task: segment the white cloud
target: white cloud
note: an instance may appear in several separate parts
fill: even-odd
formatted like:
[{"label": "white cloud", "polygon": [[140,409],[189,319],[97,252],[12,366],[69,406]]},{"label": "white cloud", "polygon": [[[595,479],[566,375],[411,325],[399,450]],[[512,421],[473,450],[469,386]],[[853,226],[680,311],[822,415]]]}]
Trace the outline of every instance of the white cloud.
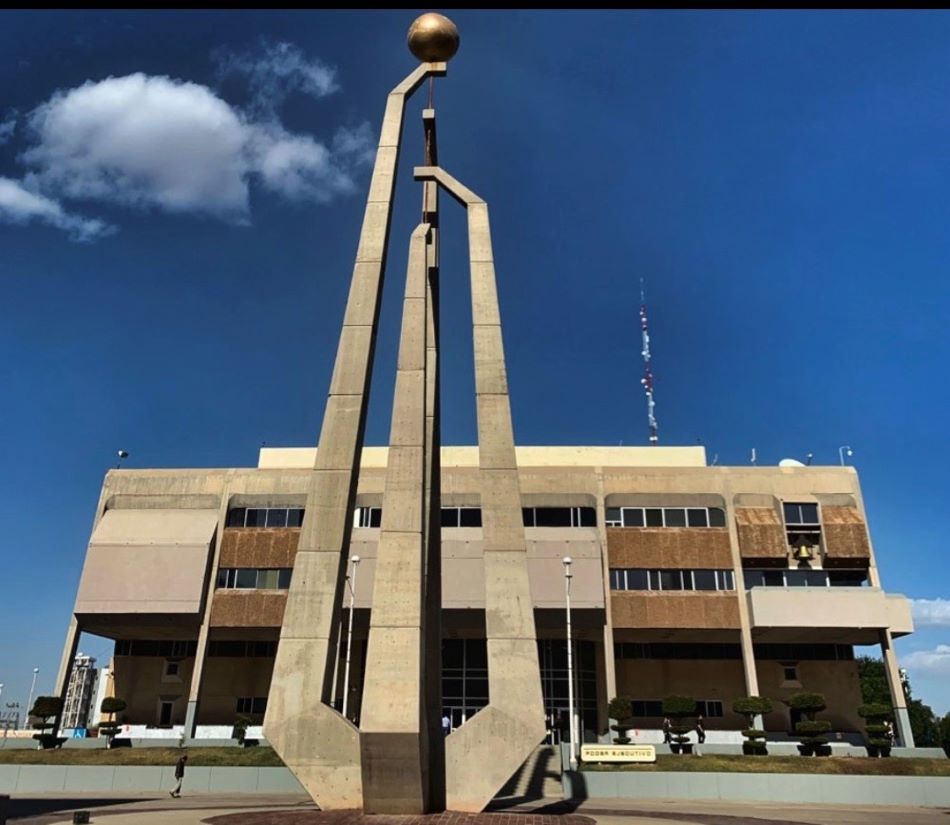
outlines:
[{"label": "white cloud", "polygon": [[353,172],[372,158],[374,138],[368,124],[352,130],[339,129],[329,146],[307,135],[289,133],[275,116],[255,121],[200,84],[139,73],[85,84],[74,89],[59,91],[27,116],[27,127],[33,143],[20,156],[29,169],[19,189],[44,197],[52,207],[65,199],[100,201],[141,208],[156,208],[175,213],[201,213],[240,223],[249,222],[251,186],[256,184],[289,200],[323,202],[355,190]]},{"label": "white cloud", "polygon": [[297,92],[318,99],[338,91],[335,69],[316,59],[308,59],[299,47],[289,43],[263,41],[256,51],[237,53],[222,49],[211,55],[218,66],[219,76],[223,78],[233,74],[246,76],[251,98],[250,109],[255,113],[273,115],[290,93]]},{"label": "white cloud", "polygon": [[51,199],[25,189],[21,183],[8,178],[0,177],[0,221],[17,224],[24,224],[36,220],[53,226],[68,232],[74,241],[89,242],[117,231],[113,227],[100,220],[85,218],[65,212],[60,204]]},{"label": "white cloud", "polygon": [[936,599],[911,599],[911,608],[915,625],[919,627],[950,627],[950,600],[938,598]]},{"label": "white cloud", "polygon": [[923,674],[950,674],[950,645],[938,644],[933,650],[916,651],[901,657],[901,663],[910,670]]}]

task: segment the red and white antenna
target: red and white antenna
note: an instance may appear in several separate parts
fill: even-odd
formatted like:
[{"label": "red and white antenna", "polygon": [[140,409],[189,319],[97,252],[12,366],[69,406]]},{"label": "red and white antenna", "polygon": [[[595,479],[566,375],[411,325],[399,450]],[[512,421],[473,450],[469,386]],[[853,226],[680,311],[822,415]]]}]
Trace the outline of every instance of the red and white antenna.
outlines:
[{"label": "red and white antenna", "polygon": [[651,363],[650,341],[648,327],[648,322],[644,289],[644,280],[640,278],[641,294],[640,317],[642,337],[642,355],[644,362],[644,377],[640,380],[645,392],[647,403],[647,415],[650,434],[649,441],[652,446],[658,444],[658,427],[655,415],[654,387]]}]

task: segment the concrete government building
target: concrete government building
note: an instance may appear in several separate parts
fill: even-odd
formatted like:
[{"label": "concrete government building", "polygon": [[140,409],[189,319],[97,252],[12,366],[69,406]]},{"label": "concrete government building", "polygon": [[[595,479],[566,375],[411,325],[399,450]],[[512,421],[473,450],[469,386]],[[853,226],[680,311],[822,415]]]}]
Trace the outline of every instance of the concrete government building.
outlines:
[{"label": "concrete government building", "polygon": [[[904,707],[891,640],[913,631],[907,599],[884,591],[875,562],[856,472],[852,467],[709,467],[702,447],[519,447],[517,452],[544,705],[548,715],[567,713],[564,556],[573,557],[572,615],[576,647],[576,695],[586,741],[607,732],[606,702],[614,695],[630,695],[645,730],[660,727],[659,701],[668,694],[689,694],[703,702],[709,730],[740,730],[745,720],[731,713],[731,700],[747,694],[781,698],[804,690],[824,693],[835,731],[858,732],[863,726],[855,711],[861,702],[853,645],[880,645],[891,679],[894,706]],[[264,714],[315,450],[262,448],[258,468],[214,470],[112,470],[105,477],[64,655],[68,663],[80,630],[116,640],[114,693],[128,701],[128,723],[162,727],[231,725],[241,713],[260,723]],[[442,696],[456,727],[487,704],[482,538],[476,448],[448,447],[442,449]],[[387,450],[367,447],[363,453],[350,550],[361,558],[356,585],[348,716],[359,718]],[[779,705],[764,724],[778,738],[792,728],[788,710]],[[337,706],[342,704],[343,646],[336,688]],[[899,735],[908,742],[906,716],[900,713]]]},{"label": "concrete government building", "polygon": [[[873,554],[856,473],[849,467],[707,467],[702,447],[515,447],[488,203],[439,164],[434,88],[459,46],[458,30],[442,15],[425,14],[411,25],[407,43],[419,63],[388,95],[317,449],[263,449],[256,469],[114,470],[105,477],[56,686],[62,696],[82,631],[115,640],[113,693],[129,703],[123,721],[138,731],[180,731],[187,739],[227,735],[240,716],[263,725],[263,734],[320,807],[397,814],[482,810],[545,738],[557,736],[573,695],[584,740],[608,734],[607,704],[616,695],[630,696],[638,741],[658,741],[661,699],[675,693],[697,698],[711,735],[737,741],[746,720],[731,713],[733,699],[751,694],[779,699],[803,690],[824,693],[835,733],[857,736],[861,699],[853,646],[881,645],[902,745],[913,745],[892,640],[913,630],[907,600],[884,593]],[[406,101],[427,83],[428,100],[417,128],[425,164],[412,170],[421,196],[421,220],[410,234],[388,448],[363,446]],[[477,438],[473,447],[441,446],[440,289],[465,289],[459,278],[440,285],[440,193],[466,212]],[[785,737],[796,721],[781,704],[763,722],[773,738]],[[566,600],[570,584],[574,645],[567,647]]]}]

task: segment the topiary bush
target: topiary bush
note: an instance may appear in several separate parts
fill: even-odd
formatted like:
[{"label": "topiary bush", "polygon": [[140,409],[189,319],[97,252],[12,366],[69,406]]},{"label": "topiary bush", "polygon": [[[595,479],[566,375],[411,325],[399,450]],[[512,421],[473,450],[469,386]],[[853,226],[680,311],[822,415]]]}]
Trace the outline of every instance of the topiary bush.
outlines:
[{"label": "topiary bush", "polygon": [[736,699],[733,704],[733,712],[744,715],[748,721],[749,727],[741,732],[747,741],[743,743],[743,753],[747,755],[767,755],[766,736],[765,731],[754,727],[755,717],[769,713],[773,710],[773,704],[769,698],[756,696],[749,696]]},{"label": "topiary bush", "polygon": [[59,742],[53,731],[56,725],[56,719],[61,715],[63,707],[63,698],[56,696],[38,696],[35,700],[33,706],[29,711],[29,716],[40,719],[32,725],[38,732],[32,737],[37,740],[41,748],[53,747]]},{"label": "topiary bush", "polygon": [[826,702],[823,695],[815,693],[799,693],[788,698],[785,702],[789,708],[800,711],[805,718],[796,724],[795,731],[801,744],[799,749],[803,755],[829,755],[828,738],[823,735],[831,731],[831,723],[827,721],[814,719],[817,713],[826,709]]},{"label": "topiary bush", "polygon": [[858,715],[865,720],[866,740],[866,747],[870,757],[890,757],[892,742],[889,732],[887,723],[893,719],[893,710],[890,705],[883,703],[870,703],[859,706]]},{"label": "topiary bush", "polygon": [[691,753],[692,747],[687,735],[694,727],[686,722],[691,717],[696,716],[696,701],[693,697],[675,696],[667,696],[662,703],[662,713],[672,720],[671,731],[673,743],[670,748],[675,753]]},{"label": "topiary bush", "polygon": [[627,735],[628,731],[636,725],[635,721],[632,717],[632,699],[628,696],[617,696],[610,700],[608,707],[608,713],[609,717],[616,720],[616,724],[610,727],[619,734],[613,740],[615,744],[628,744],[632,741]]},{"label": "topiary bush", "polygon": [[104,714],[110,714],[110,721],[100,723],[99,730],[99,734],[105,736],[108,740],[110,748],[119,728],[119,724],[114,715],[120,713],[127,708],[127,704],[125,700],[117,697],[105,697],[102,701],[100,707],[100,712]]}]

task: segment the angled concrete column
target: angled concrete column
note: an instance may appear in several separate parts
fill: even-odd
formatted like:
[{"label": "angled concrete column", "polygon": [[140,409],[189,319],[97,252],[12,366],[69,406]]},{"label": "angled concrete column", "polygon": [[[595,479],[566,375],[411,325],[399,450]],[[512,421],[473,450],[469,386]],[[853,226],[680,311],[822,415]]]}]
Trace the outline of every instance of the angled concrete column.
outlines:
[{"label": "angled concrete column", "polygon": [[487,204],[439,167],[417,167],[416,179],[436,182],[466,208],[468,221],[479,454],[479,464],[485,569],[486,627],[489,679],[489,704],[446,738],[446,803],[450,810],[481,811],[544,737],[545,730],[535,626],[529,583],[518,471],[516,463]]},{"label": "angled concrete column", "polygon": [[361,807],[362,801],[359,730],[328,705],[337,653],[339,620],[368,399],[405,102],[426,77],[445,74],[445,63],[423,63],[389,93],[328,400],[326,405],[276,660],[264,725],[265,736],[308,792],[324,809]]},{"label": "angled concrete column", "polygon": [[429,715],[438,711],[426,705],[426,652],[441,641],[427,633],[426,551],[429,516],[426,512],[426,459],[432,452],[426,438],[428,249],[429,225],[423,222],[411,235],[390,437],[367,653],[361,722],[363,805],[365,813],[416,814],[429,811]]},{"label": "angled concrete column", "polygon": [[890,629],[885,629],[880,632],[880,641],[882,653],[895,719],[895,732],[901,746],[913,748],[915,744],[907,706],[907,702],[894,649]]}]

